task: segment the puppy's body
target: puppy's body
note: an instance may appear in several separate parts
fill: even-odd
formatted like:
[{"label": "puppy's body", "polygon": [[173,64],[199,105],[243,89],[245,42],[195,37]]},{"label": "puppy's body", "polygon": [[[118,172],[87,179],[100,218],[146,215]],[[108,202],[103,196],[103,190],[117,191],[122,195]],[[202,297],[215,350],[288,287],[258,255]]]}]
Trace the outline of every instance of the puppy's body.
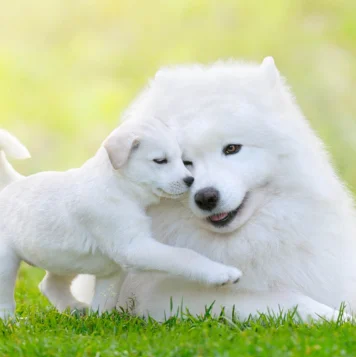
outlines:
[{"label": "puppy's body", "polygon": [[[116,263],[111,263],[106,254],[100,252],[103,248],[98,249],[98,245],[92,225],[102,236],[109,235],[110,228],[104,220],[97,219],[101,216],[112,216],[115,204],[123,205],[129,209],[128,205],[134,205],[117,186],[120,182],[114,174],[103,148],[95,158],[79,169],[74,169],[67,172],[47,172],[36,174],[6,187],[1,194],[0,205],[3,216],[7,219],[1,219],[1,240],[14,250],[22,259],[32,264],[55,273],[65,273],[72,274],[89,271],[95,275],[101,273],[105,276],[119,270]],[[144,212],[136,207],[133,213],[140,212],[144,217]],[[125,227],[121,226],[121,232],[126,231]],[[125,235],[119,239],[124,241]]]},{"label": "puppy's body", "polygon": [[[83,307],[70,293],[70,284],[76,274],[85,273],[96,275],[96,288],[91,308],[102,312],[114,308],[117,302],[122,268],[133,268],[168,272],[210,284],[222,284],[235,282],[241,273],[236,269],[213,262],[189,250],[169,247],[154,240],[150,233],[150,221],[145,212],[146,207],[158,202],[158,193],[176,197],[188,189],[186,182],[192,183],[192,177],[187,181],[188,172],[182,163],[179,146],[162,126],[142,127],[137,128],[127,124],[117,130],[108,138],[95,156],[80,168],[62,172],[44,172],[19,180],[6,187],[0,194],[0,290],[0,318],[14,313],[13,289],[17,269],[21,260],[47,270],[47,274],[40,286],[41,290],[59,310]],[[167,162],[165,168],[161,162],[164,158]],[[140,147],[135,149],[138,142]]]}]

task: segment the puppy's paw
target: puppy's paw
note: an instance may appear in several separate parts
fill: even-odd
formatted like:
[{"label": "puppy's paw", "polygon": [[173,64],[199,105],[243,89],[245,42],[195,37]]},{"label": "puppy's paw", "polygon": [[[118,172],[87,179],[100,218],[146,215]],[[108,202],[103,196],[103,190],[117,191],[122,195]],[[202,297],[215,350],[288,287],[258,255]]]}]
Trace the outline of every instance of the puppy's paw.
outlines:
[{"label": "puppy's paw", "polygon": [[2,307],[0,307],[0,319],[6,321],[10,319],[14,318],[15,314],[14,313],[14,309],[10,307],[8,308],[4,306]]},{"label": "puppy's paw", "polygon": [[211,275],[209,280],[208,283],[212,285],[221,286],[229,284],[233,284],[237,283],[242,275],[242,272],[238,269],[233,267],[225,266],[221,266],[223,267],[219,269],[214,272],[214,275]]},{"label": "puppy's paw", "polygon": [[231,284],[229,283],[234,284],[238,283],[243,274],[242,273],[240,270],[234,267],[230,267],[228,273],[228,280],[224,283],[221,285]]},{"label": "puppy's paw", "polygon": [[239,269],[232,267],[228,267],[227,269],[226,276],[223,276],[223,280],[225,281],[218,285],[235,284],[241,279],[242,273]]}]

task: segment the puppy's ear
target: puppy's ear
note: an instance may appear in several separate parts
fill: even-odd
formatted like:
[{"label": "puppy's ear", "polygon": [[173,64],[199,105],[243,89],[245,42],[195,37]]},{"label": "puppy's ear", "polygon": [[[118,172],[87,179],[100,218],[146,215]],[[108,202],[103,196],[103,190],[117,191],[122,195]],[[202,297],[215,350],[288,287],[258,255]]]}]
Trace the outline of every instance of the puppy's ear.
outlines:
[{"label": "puppy's ear", "polygon": [[124,129],[124,128],[119,127],[113,131],[108,138],[104,141],[103,146],[107,152],[112,165],[115,170],[120,169],[127,161],[133,148],[137,147],[139,144],[139,137],[132,132]]},{"label": "puppy's ear", "polygon": [[263,75],[268,82],[270,86],[270,87],[274,87],[277,83],[279,78],[279,73],[274,61],[273,57],[269,57],[271,56],[265,58],[260,66],[260,68],[263,73]]}]

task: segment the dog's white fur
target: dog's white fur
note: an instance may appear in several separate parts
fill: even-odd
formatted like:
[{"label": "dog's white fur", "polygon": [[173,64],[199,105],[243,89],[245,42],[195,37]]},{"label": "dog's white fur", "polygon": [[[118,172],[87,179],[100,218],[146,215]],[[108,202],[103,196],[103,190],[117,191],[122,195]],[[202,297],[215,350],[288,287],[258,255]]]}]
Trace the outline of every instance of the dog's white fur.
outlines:
[{"label": "dog's white fur", "polygon": [[[214,262],[186,248],[176,248],[157,242],[151,235],[151,221],[144,210],[149,206],[158,203],[160,195],[175,198],[182,195],[188,190],[188,186],[183,180],[191,175],[183,164],[178,142],[165,125],[156,120],[149,123],[126,122],[112,133],[105,141],[95,156],[79,168],[63,172],[43,172],[14,182],[4,188],[0,193],[0,318],[13,315],[15,307],[13,293],[17,270],[21,259],[48,271],[40,286],[41,290],[60,311],[66,308],[79,308],[83,306],[70,294],[70,284],[77,273],[86,273],[96,275],[95,295],[91,303],[91,309],[101,312],[113,309],[117,302],[123,268],[163,271],[208,284],[219,285],[236,282],[242,273],[238,269]],[[13,138],[2,136],[8,139],[0,143],[7,150],[15,155],[21,153]],[[156,164],[155,159],[167,159],[167,164]]]},{"label": "dog's white fur", "polygon": [[[181,141],[185,159],[192,161],[195,180],[189,199],[184,206],[168,201],[150,209],[149,213],[152,217],[154,234],[167,244],[194,249],[212,259],[241,268],[244,275],[239,284],[218,290],[204,287],[175,278],[154,274],[129,274],[124,283],[118,304],[124,307],[131,298],[135,298],[134,313],[148,315],[161,319],[170,314],[170,298],[173,297],[174,313],[181,304],[195,314],[203,313],[205,307],[215,301],[214,312],[225,306],[227,314],[234,309],[242,319],[260,312],[286,310],[297,306],[302,318],[322,316],[329,319],[334,318],[341,303],[346,301],[349,312],[356,309],[356,218],[351,196],[335,173],[325,149],[301,113],[272,58],[266,58],[261,65],[235,62],[220,62],[210,66],[191,66],[163,69],[125,115],[128,120],[146,120],[151,116],[159,117],[175,130]],[[247,192],[249,196],[244,206],[230,225],[221,229],[213,226],[205,217],[211,213],[202,212],[194,203],[194,196],[198,189],[212,185],[220,191],[221,202],[213,213],[232,210],[240,205]],[[90,278],[79,279],[73,289],[83,298],[90,298]],[[241,152],[225,157],[221,151],[226,144],[243,144]]]}]

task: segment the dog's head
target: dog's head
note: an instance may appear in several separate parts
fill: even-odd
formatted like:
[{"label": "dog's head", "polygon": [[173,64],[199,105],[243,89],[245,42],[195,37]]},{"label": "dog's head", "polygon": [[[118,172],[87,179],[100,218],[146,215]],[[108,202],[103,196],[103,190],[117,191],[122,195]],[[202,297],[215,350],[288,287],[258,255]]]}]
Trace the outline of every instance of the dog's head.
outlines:
[{"label": "dog's head", "polygon": [[159,72],[149,88],[127,112],[127,117],[144,118],[146,114],[159,117],[175,130],[183,152],[183,158],[196,179],[190,192],[189,205],[198,222],[211,231],[224,233],[234,231],[246,223],[271,197],[275,198],[282,192],[291,192],[295,194],[306,183],[320,189],[323,184],[305,169],[317,167],[324,160],[319,160],[322,152],[320,143],[301,114],[277,69],[272,58],[268,56],[261,65],[230,62],[205,67],[191,66],[165,69]]},{"label": "dog's head", "polygon": [[103,145],[107,152],[112,165],[114,169],[119,171],[131,181],[147,187],[153,193],[158,196],[162,196],[172,198],[176,198],[185,193],[192,184],[194,179],[182,162],[182,153],[177,140],[170,129],[157,120],[146,122],[141,122],[131,121],[125,122],[112,132],[106,140]]}]

